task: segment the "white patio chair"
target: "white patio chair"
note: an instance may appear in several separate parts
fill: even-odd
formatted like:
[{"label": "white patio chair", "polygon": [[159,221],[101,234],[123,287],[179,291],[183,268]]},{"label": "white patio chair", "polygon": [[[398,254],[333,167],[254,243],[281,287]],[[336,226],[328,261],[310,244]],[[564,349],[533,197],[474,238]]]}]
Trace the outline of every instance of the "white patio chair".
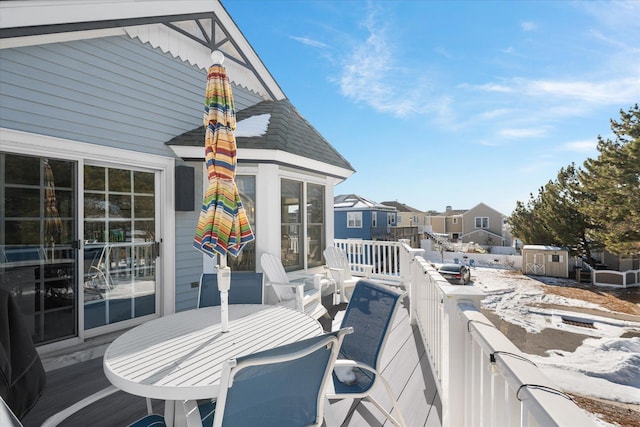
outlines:
[{"label": "white patio chair", "polygon": [[362,264],[351,264],[346,253],[343,249],[333,246],[326,248],[323,252],[328,270],[335,281],[339,290],[340,298],[340,302],[348,302],[348,298],[356,284],[362,277],[353,277],[352,272],[354,270],[368,278],[372,275],[373,266]]},{"label": "white patio chair", "polygon": [[[305,289],[306,284],[303,282],[291,282],[288,277],[284,268],[280,260],[273,255],[265,252],[261,257],[261,266],[265,276],[265,286],[270,286],[273,290],[273,295],[276,299],[275,304],[291,307],[307,314],[316,319],[317,319],[327,314],[327,310],[322,304],[320,283],[315,280],[312,289]],[[269,299],[265,291],[265,301]]]}]

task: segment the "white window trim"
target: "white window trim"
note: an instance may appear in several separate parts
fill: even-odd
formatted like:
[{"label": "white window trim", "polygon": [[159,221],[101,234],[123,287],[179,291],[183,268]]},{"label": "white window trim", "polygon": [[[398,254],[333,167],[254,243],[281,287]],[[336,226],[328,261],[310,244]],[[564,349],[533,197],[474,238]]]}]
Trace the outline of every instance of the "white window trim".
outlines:
[{"label": "white window trim", "polygon": [[[478,216],[474,218],[475,229],[489,229],[490,227],[489,221],[489,217],[484,216],[482,217]],[[484,219],[486,219],[486,226],[483,226]],[[480,220],[480,226],[478,226],[478,220]]]},{"label": "white window trim", "polygon": [[377,213],[378,212],[374,211],[371,214],[371,223],[372,227],[377,227]]},{"label": "white window trim", "polygon": [[[157,187],[158,194],[163,194],[162,200],[155,203],[159,212],[161,247],[163,261],[157,284],[159,291],[156,314],[160,316],[175,313],[175,252],[169,248],[175,248],[175,195],[173,189],[175,185],[175,162],[174,158],[108,147],[3,128],[0,128],[0,141],[2,141],[2,151],[19,154],[43,157],[49,156],[77,162],[79,171],[83,170],[85,163],[111,164],[136,169],[142,168],[160,171]],[[147,316],[113,324],[113,331],[147,321]],[[78,338],[82,340],[95,334],[91,330],[85,331],[83,327],[78,327]],[[79,172],[78,181],[79,188],[83,187],[83,174]],[[79,203],[78,218],[83,218],[83,206]],[[78,239],[83,240],[83,227],[79,227]],[[79,305],[84,304],[82,293],[79,293]],[[79,315],[78,320],[80,326],[84,324],[84,319]],[[99,334],[110,332],[104,328],[99,328]]]},{"label": "white window trim", "polygon": [[[359,229],[363,228],[362,211],[348,211],[347,214],[346,221],[346,225],[348,229],[361,228]],[[355,225],[350,225],[351,223],[352,221]]]}]

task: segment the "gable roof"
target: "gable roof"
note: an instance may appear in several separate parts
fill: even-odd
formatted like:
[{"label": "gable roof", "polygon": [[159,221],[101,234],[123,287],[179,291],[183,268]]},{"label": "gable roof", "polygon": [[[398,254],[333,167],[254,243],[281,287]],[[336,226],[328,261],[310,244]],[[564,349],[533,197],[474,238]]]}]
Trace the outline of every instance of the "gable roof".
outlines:
[{"label": "gable roof", "polygon": [[[237,122],[236,139],[238,150],[277,150],[315,160],[354,172],[354,168],[298,111],[288,99],[276,101],[264,101],[242,110],[238,111],[236,116]],[[176,147],[204,147],[205,131],[203,125],[171,139],[165,144]],[[248,130],[250,118],[266,123],[266,128],[262,131],[252,131]],[[188,154],[181,154],[184,158],[202,158],[205,150],[199,149],[192,157]],[[249,160],[238,153],[238,161]],[[183,150],[182,153],[194,152]]]},{"label": "gable roof", "polygon": [[348,194],[344,195],[338,195],[334,197],[334,209],[373,209],[389,211],[395,211],[396,209],[392,207],[377,203],[371,200],[365,198],[358,195],[352,194]]},{"label": "gable roof", "polygon": [[381,203],[384,205],[395,207],[398,212],[411,212],[424,214],[424,211],[414,208],[402,203],[395,201],[385,201]]},{"label": "gable roof", "polygon": [[457,216],[462,215],[469,211],[466,209],[462,209],[454,210],[452,209],[444,212],[440,212],[432,216]]}]

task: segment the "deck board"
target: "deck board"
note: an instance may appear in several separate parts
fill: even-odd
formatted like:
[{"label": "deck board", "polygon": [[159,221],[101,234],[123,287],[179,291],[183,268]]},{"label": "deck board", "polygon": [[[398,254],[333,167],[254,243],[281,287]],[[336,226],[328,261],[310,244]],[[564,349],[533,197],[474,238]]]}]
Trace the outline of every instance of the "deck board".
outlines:
[{"label": "deck board", "polygon": [[[408,426],[418,426],[439,427],[441,410],[440,401],[418,329],[410,325],[406,300],[398,312],[383,354],[383,374],[390,383]],[[102,368],[102,358],[97,358],[67,367],[47,372],[47,384],[44,394],[32,410],[22,421],[25,427],[39,427],[43,421],[60,410],[109,385]],[[103,427],[125,426],[146,414],[146,406],[143,398],[124,393],[118,392],[84,409],[60,425],[62,427],[86,426]],[[391,425],[371,403],[349,399],[331,402],[331,407],[335,417],[343,426],[355,427],[386,426]],[[374,395],[385,408],[391,409],[391,403],[381,386]],[[161,401],[154,401],[154,411],[162,414],[163,407]]]}]

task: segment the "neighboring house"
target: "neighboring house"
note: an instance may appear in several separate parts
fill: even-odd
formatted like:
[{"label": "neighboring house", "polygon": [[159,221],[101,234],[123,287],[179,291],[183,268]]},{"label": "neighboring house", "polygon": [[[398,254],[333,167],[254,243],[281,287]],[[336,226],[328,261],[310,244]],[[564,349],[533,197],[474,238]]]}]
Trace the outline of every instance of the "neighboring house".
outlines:
[{"label": "neighboring house", "polygon": [[486,246],[502,246],[506,243],[503,234],[504,215],[483,203],[481,203],[468,210],[453,210],[451,206],[447,206],[445,211],[431,216],[429,220],[431,227],[431,232],[439,234],[448,234],[450,241],[466,243],[472,242]]},{"label": "neighboring house", "polygon": [[386,201],[381,204],[388,206],[395,207],[397,211],[397,219],[395,236],[393,240],[404,239],[410,240],[412,247],[418,247],[424,232],[427,224],[427,218],[425,212],[396,201]]},{"label": "neighboring house", "polygon": [[286,253],[287,269],[302,269],[322,263],[321,251],[333,242],[333,187],[355,172],[349,163],[298,113],[219,1],[197,0],[188,2],[115,0],[108,2],[10,1],[0,3],[0,196],[0,286],[8,287],[19,301],[30,326],[34,342],[45,350],[81,342],[86,338],[132,326],[151,318],[195,307],[199,274],[214,269],[215,262],[192,247],[205,181],[202,119],[206,74],[212,49],[222,50],[232,87],[238,118],[238,186],[257,239],[236,259],[229,258],[233,269],[260,272],[256,260],[263,252]]},{"label": "neighboring house", "polygon": [[344,239],[353,239],[376,240],[376,237],[383,237],[390,234],[389,229],[394,228],[396,224],[396,217],[397,213],[395,208],[380,204],[354,194],[340,195],[334,197],[334,234],[335,238]]},{"label": "neighboring house", "polygon": [[396,201],[386,201],[381,204],[388,206],[395,207],[397,211],[397,227],[419,227],[421,232],[427,218],[425,212]]}]

